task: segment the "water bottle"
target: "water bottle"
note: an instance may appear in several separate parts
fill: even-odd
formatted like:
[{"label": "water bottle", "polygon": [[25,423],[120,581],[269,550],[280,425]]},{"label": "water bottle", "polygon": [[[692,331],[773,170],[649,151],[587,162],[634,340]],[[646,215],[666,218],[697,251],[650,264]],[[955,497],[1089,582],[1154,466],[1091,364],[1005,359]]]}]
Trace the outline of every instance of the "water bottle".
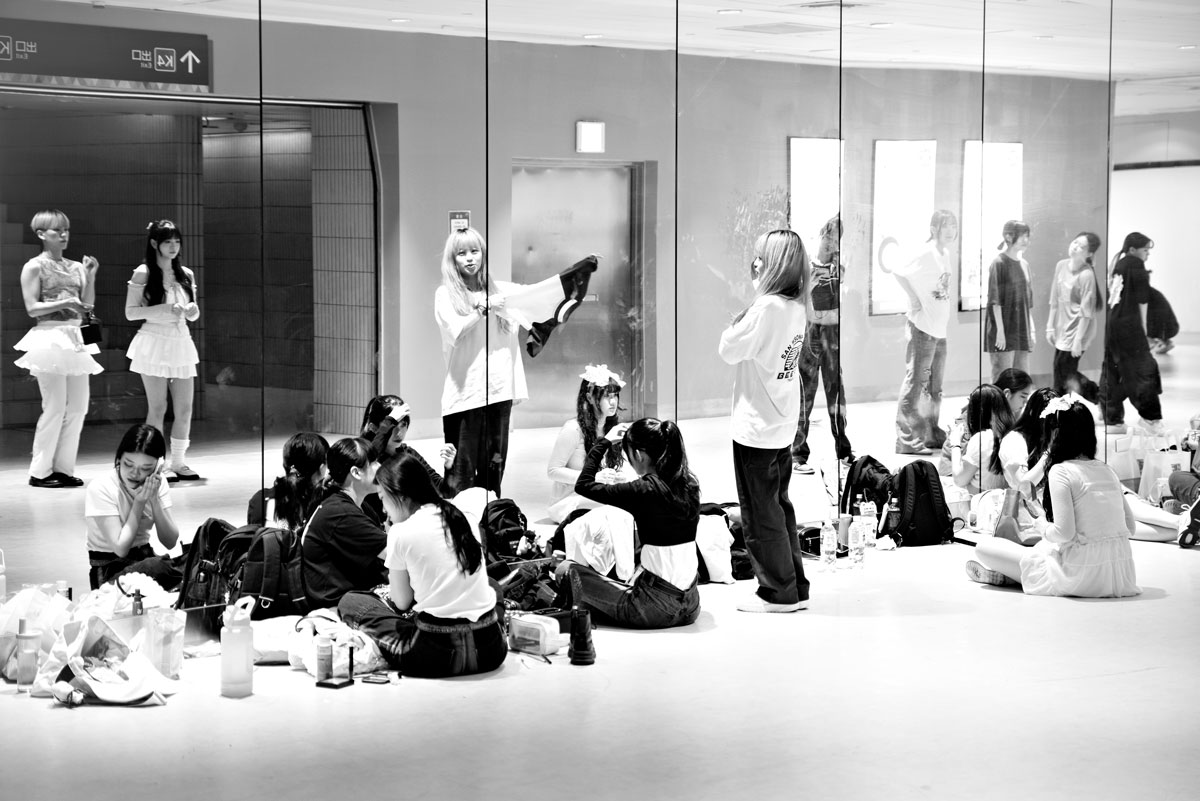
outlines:
[{"label": "water bottle", "polygon": [[223,617],[223,627],[221,631],[221,695],[237,699],[252,694],[253,672],[253,633],[250,623],[250,614],[255,602],[254,597],[248,596],[227,607]]},{"label": "water bottle", "polygon": [[878,525],[878,508],[874,502],[868,498],[864,498],[860,503],[858,513],[862,522],[863,539],[865,547],[874,547]]},{"label": "water bottle", "polygon": [[27,619],[21,618],[18,623],[17,644],[17,693],[23,693],[30,692],[38,670],[42,632],[37,630],[27,630]]},{"label": "water bottle", "polygon": [[1151,493],[1150,498],[1155,504],[1161,507],[1164,500],[1169,499],[1173,497],[1168,481],[1167,477],[1159,477],[1156,481]]},{"label": "water bottle", "polygon": [[835,528],[829,520],[826,520],[821,527],[820,538],[820,547],[821,563],[824,569],[832,570],[836,568],[837,550],[837,534]]},{"label": "water bottle", "polygon": [[861,516],[850,525],[848,546],[851,566],[860,569],[863,565],[867,532],[872,526]]},{"label": "water bottle", "polygon": [[886,515],[886,529],[890,534],[894,534],[898,528],[900,520],[901,512],[899,505],[898,499],[892,498],[889,503],[888,509]]},{"label": "water bottle", "polygon": [[328,635],[318,635],[315,642],[316,652],[316,681],[333,678],[333,655],[332,638]]}]

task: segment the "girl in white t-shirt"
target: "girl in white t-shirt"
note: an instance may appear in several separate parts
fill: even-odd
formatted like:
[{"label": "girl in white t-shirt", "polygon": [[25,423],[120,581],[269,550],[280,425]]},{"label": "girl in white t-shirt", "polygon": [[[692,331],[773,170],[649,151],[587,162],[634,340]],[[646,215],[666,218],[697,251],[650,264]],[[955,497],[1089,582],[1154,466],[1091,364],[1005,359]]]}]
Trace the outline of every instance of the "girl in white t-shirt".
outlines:
[{"label": "girl in white t-shirt", "polygon": [[[604,364],[598,365],[589,365],[580,375],[581,381],[576,400],[576,415],[561,428],[548,460],[547,475],[553,481],[549,518],[559,524],[571,513],[578,509],[596,508],[597,504],[575,493],[575,486],[591,448],[618,422],[620,392],[626,382]],[[597,478],[603,483],[634,480],[638,476],[627,467],[618,450],[612,450]]]},{"label": "girl in white t-shirt", "polygon": [[503,663],[507,648],[501,624],[503,605],[498,593],[488,580],[478,531],[453,504],[441,497],[433,485],[423,462],[412,454],[405,451],[379,468],[376,478],[385,510],[392,523],[383,557],[389,576],[387,601],[370,592],[348,592],[337,605],[341,619],[375,639],[389,665],[408,675],[434,678],[492,671]]},{"label": "girl in white t-shirt", "polygon": [[139,424],[129,428],[119,443],[114,461],[114,470],[91,481],[86,488],[85,513],[90,570],[89,576],[91,588],[95,589],[120,574],[134,572],[146,573],[168,589],[174,589],[181,577],[179,571],[162,558],[155,556],[150,540],[152,531],[164,549],[172,549],[178,540],[179,532],[171,512],[171,499],[161,471],[166,449],[165,441],[160,431],[151,425]]},{"label": "girl in white t-shirt", "polygon": [[[1002,488],[1006,486],[999,455],[999,445],[1005,434],[1012,428],[1014,421],[1009,401],[999,388],[991,384],[982,384],[969,395],[965,422],[956,423],[950,434],[952,474],[956,485],[976,494],[984,490]],[[957,445],[964,437],[963,425],[969,438],[965,446]]]},{"label": "girl in white t-shirt", "polygon": [[738,314],[721,336],[719,354],[725,362],[736,367],[731,418],[735,476],[746,542],[759,584],[755,596],[739,605],[738,610],[752,612],[793,612],[808,606],[809,583],[804,573],[794,511],[787,492],[792,471],[790,450],[796,431],[802,394],[797,371],[806,325],[806,303],[809,281],[809,259],[799,235],[790,230],[775,230],[758,238],[749,273],[757,295],[749,307]]}]

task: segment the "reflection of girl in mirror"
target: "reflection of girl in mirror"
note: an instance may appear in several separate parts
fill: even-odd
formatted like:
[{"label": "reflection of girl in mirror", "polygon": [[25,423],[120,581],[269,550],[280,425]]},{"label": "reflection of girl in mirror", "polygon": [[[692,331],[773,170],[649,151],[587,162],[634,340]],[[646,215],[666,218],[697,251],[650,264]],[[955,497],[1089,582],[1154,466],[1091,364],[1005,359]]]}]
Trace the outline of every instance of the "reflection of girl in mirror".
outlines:
[{"label": "reflection of girl in mirror", "polygon": [[166,476],[169,482],[198,480],[200,476],[184,464],[189,445],[193,403],[193,387],[199,358],[186,323],[199,319],[194,273],[180,262],[182,236],[179,228],[170,220],[162,219],[148,223],[144,262],[134,270],[126,297],[126,318],[131,321],[143,321],[127,352],[132,371],[141,374],[147,398],[147,423],[163,431],[169,391],[174,415],[170,444],[170,456]]},{"label": "reflection of girl in mirror", "polygon": [[439,325],[447,370],[442,397],[443,428],[446,442],[456,446],[456,454],[446,480],[455,491],[478,485],[500,494],[507,453],[512,404],[528,398],[524,368],[518,344],[518,325],[505,315],[506,291],[513,285],[493,282],[488,274],[486,241],[476,230],[469,228],[452,232],[446,240],[441,266],[442,284],[435,293],[434,313]]},{"label": "reflection of girl in mirror", "polygon": [[[443,476],[427,463],[421,455],[404,443],[411,421],[411,408],[398,395],[376,395],[365,408],[359,436],[370,442],[374,456],[381,465],[399,458],[404,453],[411,453],[426,469],[435,488],[446,498],[454,497],[455,491],[443,480]],[[381,526],[385,525],[387,517],[379,492],[372,492],[364,498],[361,505],[364,511]],[[451,470],[456,453],[456,447],[445,442],[439,452],[444,470]]]},{"label": "reflection of girl in mirror", "polygon": [[1150,299],[1150,283],[1146,263],[1155,244],[1150,238],[1138,231],[1126,236],[1120,253],[1116,256],[1110,274],[1109,283],[1105,357],[1101,380],[1106,425],[1117,427],[1124,424],[1124,401],[1127,396],[1146,424],[1153,430],[1161,429],[1162,412],[1159,396],[1162,390],[1158,366],[1152,354],[1146,333],[1146,324]]},{"label": "reflection of girl in mirror", "polygon": [[[1003,391],[993,384],[984,384],[973,390],[968,399],[965,423],[956,423],[950,434],[952,474],[956,485],[968,489],[973,495],[986,490],[1006,487],[999,450],[1003,438],[1012,428],[1015,421],[1011,406]],[[964,435],[968,437],[966,446],[954,444],[963,441]]]},{"label": "reflection of girl in mirror", "polygon": [[993,380],[1005,369],[1011,367],[1028,370],[1029,355],[1034,346],[1032,307],[1032,287],[1028,263],[1022,257],[1030,242],[1030,227],[1022,221],[1008,220],[1003,227],[1003,240],[998,247],[1000,251],[989,268],[984,337],[984,351],[990,354]]},{"label": "reflection of girl in mirror", "polygon": [[1108,465],[1095,459],[1097,444],[1093,414],[1081,403],[1059,398],[1051,401],[1043,412],[1050,432],[1046,447],[1048,468],[1043,503],[1046,515],[1035,522],[1043,541],[1029,549],[1003,538],[983,537],[976,546],[977,560],[966,563],[970,579],[987,584],[1020,584],[1026,594],[1084,597],[1122,597],[1140,594],[1129,539],[1136,523],[1117,476]]},{"label": "reflection of girl in mirror", "polygon": [[161,462],[166,450],[164,439],[160,431],[146,424],[136,424],[126,431],[117,447],[113,470],[91,481],[86,490],[84,513],[86,522],[90,569],[90,585],[93,590],[122,573],[139,572],[149,575],[167,589],[174,589],[182,575],[168,561],[156,556],[149,542],[152,529],[163,549],[173,548],[180,535],[171,511],[172,504],[166,482],[162,481]]},{"label": "reflection of girl in mirror", "polygon": [[83,486],[83,481],[74,476],[80,435],[89,402],[89,375],[100,373],[103,368],[92,356],[100,352],[96,344],[84,345],[80,331],[82,316],[93,308],[98,261],[85,255],[82,263],[70,260],[64,254],[69,238],[70,222],[60,210],[45,210],[33,215],[31,228],[42,243],[43,252],[23,265],[20,281],[26,312],[38,322],[14,347],[25,354],[14,363],[31,373],[37,381],[42,401],[42,412],[37,422],[28,482],[34,487],[54,488]]},{"label": "reflection of girl in mirror", "polygon": [[894,275],[908,299],[906,331],[906,367],[897,408],[895,449],[897,453],[925,455],[943,447],[947,437],[939,422],[947,348],[946,336],[950,313],[949,286],[953,257],[950,247],[958,239],[958,223],[954,214],[947,210],[936,210],[931,217],[927,244],[923,251],[909,263],[893,270],[881,259],[881,269]]},{"label": "reflection of girl in mirror", "polygon": [[293,531],[302,532],[325,477],[328,444],[325,438],[315,433],[302,432],[292,435],[284,445],[282,455],[284,475],[277,478],[270,489],[258,491],[251,499],[248,507],[247,524],[260,525],[282,523]]},{"label": "reflection of girl in mirror", "polygon": [[1103,308],[1104,302],[1099,289],[1094,267],[1093,258],[1101,243],[1099,236],[1089,232],[1081,232],[1069,245],[1067,258],[1058,262],[1050,289],[1049,314],[1046,331],[1047,340],[1055,350],[1053,365],[1053,388],[1057,393],[1073,392],[1083,394],[1083,385],[1091,383],[1078,372],[1078,364],[1084,351],[1095,337],[1097,327],[1095,317]]},{"label": "reflection of girl in mirror", "polygon": [[[547,474],[553,483],[549,517],[556,523],[562,522],[573,510],[584,508],[594,508],[596,504],[583,498],[573,491],[583,467],[586,456],[599,439],[603,438],[618,421],[620,393],[626,382],[602,364],[588,366],[580,376],[581,380],[576,399],[576,417],[566,422],[561,428],[548,461]],[[636,477],[622,470],[624,463],[617,449],[611,449],[604,466],[597,474],[597,481],[607,484],[630,480]]]},{"label": "reflection of girl in mirror", "polygon": [[809,285],[809,258],[799,236],[791,230],[775,230],[758,238],[749,274],[757,296],[748,308],[739,313],[721,335],[718,353],[725,362],[736,367],[731,420],[735,476],[745,538],[759,585],[754,596],[738,606],[740,611],[785,613],[807,608],[810,587],[804,571],[793,506],[787,494],[792,470],[791,450],[801,403],[798,369],[806,326],[806,304]]}]

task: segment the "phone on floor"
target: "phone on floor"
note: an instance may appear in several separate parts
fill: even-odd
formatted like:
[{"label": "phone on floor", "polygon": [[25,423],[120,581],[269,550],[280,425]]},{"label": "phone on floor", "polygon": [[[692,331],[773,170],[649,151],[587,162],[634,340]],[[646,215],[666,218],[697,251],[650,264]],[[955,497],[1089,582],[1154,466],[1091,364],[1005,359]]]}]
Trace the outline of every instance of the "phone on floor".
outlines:
[{"label": "phone on floor", "polygon": [[354,679],[349,677],[338,677],[334,678],[324,679],[316,682],[316,686],[331,689],[339,689],[354,684]]}]

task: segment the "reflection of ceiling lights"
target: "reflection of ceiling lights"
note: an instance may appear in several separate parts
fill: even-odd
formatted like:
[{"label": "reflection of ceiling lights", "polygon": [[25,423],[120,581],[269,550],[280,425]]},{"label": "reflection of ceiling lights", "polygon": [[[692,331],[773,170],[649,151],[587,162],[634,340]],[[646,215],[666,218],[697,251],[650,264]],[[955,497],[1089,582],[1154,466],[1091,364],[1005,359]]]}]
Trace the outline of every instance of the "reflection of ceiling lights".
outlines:
[{"label": "reflection of ceiling lights", "polygon": [[891,27],[893,23],[889,22],[874,22],[869,24],[869,27],[874,28],[887,28]]},{"label": "reflection of ceiling lights", "polygon": [[391,23],[402,24],[411,22],[411,20],[406,18],[394,18],[389,20]]},{"label": "reflection of ceiling lights", "polygon": [[1177,48],[1180,50],[1192,50],[1196,49],[1196,45],[1182,45]]},{"label": "reflection of ceiling lights", "polygon": [[590,33],[592,34],[585,34],[581,37],[586,40],[596,40],[604,38],[602,34]]},{"label": "reflection of ceiling lights", "polygon": [[1042,41],[1053,40],[1055,37],[1052,35],[1035,35],[1033,38],[1036,40]]},{"label": "reflection of ceiling lights", "polygon": [[728,9],[718,9],[716,13],[720,15],[733,15],[742,13],[742,9],[726,8]]}]

